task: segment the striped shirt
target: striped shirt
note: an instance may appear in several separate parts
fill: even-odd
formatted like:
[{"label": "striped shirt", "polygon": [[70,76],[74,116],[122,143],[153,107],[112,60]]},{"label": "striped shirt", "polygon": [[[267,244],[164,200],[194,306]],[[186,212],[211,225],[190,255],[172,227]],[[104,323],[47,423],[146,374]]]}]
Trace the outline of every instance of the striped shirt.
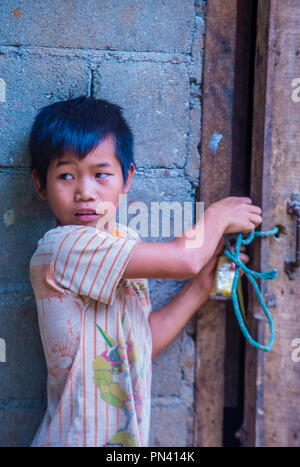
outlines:
[{"label": "striped shirt", "polygon": [[147,446],[149,437],[152,345],[148,316],[151,310],[147,279],[122,279],[122,275],[139,239],[138,234],[130,228],[118,223],[113,235],[88,226],[68,225],[57,227],[47,232],[39,242],[30,262],[30,278],[36,301],[40,333],[48,371],[47,384],[48,403],[45,415],[31,446]]}]

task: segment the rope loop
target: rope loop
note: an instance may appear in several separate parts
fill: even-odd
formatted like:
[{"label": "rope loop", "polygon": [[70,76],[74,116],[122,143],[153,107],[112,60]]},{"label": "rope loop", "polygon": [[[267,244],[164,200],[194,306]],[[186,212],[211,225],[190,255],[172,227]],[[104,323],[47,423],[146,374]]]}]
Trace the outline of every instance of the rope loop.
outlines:
[{"label": "rope loop", "polygon": [[[250,269],[240,260],[240,249],[241,245],[248,245],[253,241],[255,237],[264,237],[276,235],[279,231],[279,229],[276,225],[271,231],[255,231],[255,229],[245,238],[243,238],[243,233],[238,233],[236,240],[235,251],[231,246],[228,235],[225,234],[225,243],[227,248],[225,248],[224,253],[236,266],[231,292],[234,311],[238,321],[241,330],[247,340],[256,348],[266,351],[270,351],[273,345],[275,334],[274,323],[257,283],[253,277],[266,280],[274,279],[277,277],[278,271],[275,269],[263,272],[257,272]],[[238,300],[237,291],[240,269],[244,271],[244,273],[251,283],[254,288],[269,324],[270,330],[270,335],[269,342],[267,346],[261,344],[252,338],[247,328],[242,316]]]}]

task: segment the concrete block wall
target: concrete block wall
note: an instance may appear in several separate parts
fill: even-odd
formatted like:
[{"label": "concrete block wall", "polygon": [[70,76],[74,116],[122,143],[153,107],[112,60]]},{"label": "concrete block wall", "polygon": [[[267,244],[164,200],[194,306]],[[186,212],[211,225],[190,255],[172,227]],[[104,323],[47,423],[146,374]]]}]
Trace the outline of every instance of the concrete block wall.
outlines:
[{"label": "concrete block wall", "polygon": [[[27,143],[30,126],[38,109],[50,103],[84,94],[108,99],[122,106],[135,135],[135,156],[137,167],[128,201],[194,201],[199,178],[200,162],[201,83],[205,14],[205,0],[104,0],[68,1],[56,0],[40,2],[3,0],[0,5],[0,222],[0,309],[0,337],[6,344],[5,362],[0,360],[0,446],[28,446],[43,416],[46,404],[46,371],[39,334],[34,300],[28,276],[28,264],[37,242],[44,232],[55,226],[55,221],[47,205],[37,198],[30,176]],[[178,337],[153,362],[151,446],[193,446],[193,389],[195,356],[193,318]],[[182,287],[183,281],[149,280],[153,310],[165,305]]]}]

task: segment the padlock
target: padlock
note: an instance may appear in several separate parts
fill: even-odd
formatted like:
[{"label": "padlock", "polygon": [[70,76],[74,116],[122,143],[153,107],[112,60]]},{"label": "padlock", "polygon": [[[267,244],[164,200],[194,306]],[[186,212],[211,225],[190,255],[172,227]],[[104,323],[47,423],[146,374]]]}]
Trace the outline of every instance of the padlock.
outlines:
[{"label": "padlock", "polygon": [[219,256],[217,266],[215,278],[213,288],[209,296],[214,299],[227,299],[231,297],[231,293],[233,281],[235,273],[235,270],[231,268],[232,261],[225,255],[223,254]]}]

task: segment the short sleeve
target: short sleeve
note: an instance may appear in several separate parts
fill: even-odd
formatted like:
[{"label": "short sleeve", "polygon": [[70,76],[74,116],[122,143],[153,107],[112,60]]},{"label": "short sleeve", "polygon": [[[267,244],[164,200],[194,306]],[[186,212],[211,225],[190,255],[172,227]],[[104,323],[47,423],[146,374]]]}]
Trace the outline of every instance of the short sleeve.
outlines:
[{"label": "short sleeve", "polygon": [[60,237],[56,244],[56,252],[54,262],[54,272],[56,281],[64,288],[78,295],[87,296],[93,299],[110,305],[114,302],[117,286],[128,263],[138,241],[138,239],[123,238],[118,238],[108,233],[100,231],[91,227],[83,227],[66,233]]}]

